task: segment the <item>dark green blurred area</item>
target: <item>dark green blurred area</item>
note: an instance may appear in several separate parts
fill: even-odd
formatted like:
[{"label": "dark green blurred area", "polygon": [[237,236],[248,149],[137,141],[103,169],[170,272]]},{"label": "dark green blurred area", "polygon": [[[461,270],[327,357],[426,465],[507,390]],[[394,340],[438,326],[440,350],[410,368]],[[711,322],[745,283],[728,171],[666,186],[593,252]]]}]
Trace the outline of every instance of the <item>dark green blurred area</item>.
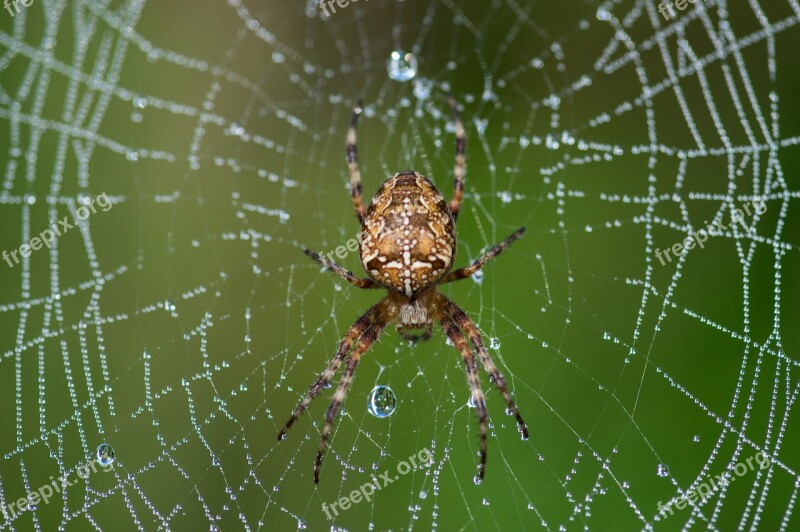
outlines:
[{"label": "dark green blurred area", "polygon": [[[36,0],[20,15],[0,11],[0,139],[1,149],[0,250],[13,250],[69,212],[68,199],[107,193],[116,204],[58,240],[58,252],[34,251],[27,269],[0,264],[0,501],[6,504],[85,463],[103,441],[116,450],[115,473],[96,473],[61,497],[8,521],[0,516],[0,528],[143,529],[410,529],[566,529],[797,528],[793,507],[798,485],[798,202],[798,19],[789,2],[767,2],[756,15],[749,4],[729,5],[726,17],[737,42],[727,43],[720,62],[708,33],[725,34],[717,7],[710,3],[683,28],[653,36],[660,14],[627,1],[609,7],[619,18],[619,28],[596,16],[601,4],[578,2],[359,1],[326,18],[307,16],[305,2],[170,2],[50,3]],[[356,234],[343,149],[351,105],[360,96],[365,102],[358,139],[365,196],[396,170],[415,169],[429,176],[450,197],[454,140],[444,95],[448,87],[462,104],[468,137],[467,197],[459,221],[458,265],[471,261],[520,226],[527,226],[526,236],[485,269],[482,283],[468,280],[442,288],[477,321],[532,433],[523,442],[492,383],[481,377],[492,421],[486,480],[474,485],[479,435],[459,354],[438,330],[430,341],[410,348],[391,327],[361,362],[315,487],[312,467],[331,390],[326,390],[280,444],[275,437],[301,396],[330,359],[347,328],[382,295],[358,291],[309,260],[301,250],[332,251]],[[739,205],[767,181],[773,188],[754,237],[717,236],[682,261],[661,266],[652,253],[684,239],[686,218],[697,228],[719,211],[727,194]],[[657,519],[657,504],[763,450],[774,462],[766,472],[750,471],[697,510]],[[425,448],[434,455],[434,466],[404,476],[330,522],[320,509]],[[393,49],[415,51],[421,76],[436,83],[431,97],[419,101],[412,85],[387,78],[386,61]],[[368,393],[378,383],[394,389],[399,405],[391,418],[377,419],[366,411]],[[678,95],[670,83],[666,60],[681,72]],[[341,263],[361,276],[357,254],[349,254]],[[656,94],[643,99],[643,75]],[[80,39],[90,39],[85,56],[76,53]],[[558,94],[557,111],[542,103]],[[586,75],[592,85],[569,90]],[[767,62],[774,48],[775,80]],[[679,47],[683,38],[698,59]]]}]

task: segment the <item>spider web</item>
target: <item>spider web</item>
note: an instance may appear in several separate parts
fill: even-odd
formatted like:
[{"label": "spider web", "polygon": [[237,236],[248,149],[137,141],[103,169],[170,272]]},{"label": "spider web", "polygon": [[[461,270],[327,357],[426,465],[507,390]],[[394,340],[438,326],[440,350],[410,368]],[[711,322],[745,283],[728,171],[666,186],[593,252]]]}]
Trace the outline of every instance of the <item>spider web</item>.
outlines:
[{"label": "spider web", "polygon": [[[331,528],[354,529],[651,527],[791,529],[797,522],[798,463],[797,208],[798,81],[793,54],[800,43],[798,2],[696,2],[667,22],[653,0],[549,3],[361,0],[326,16],[307,2],[143,2],[38,0],[0,19],[0,134],[3,140],[2,249],[14,250],[101,192],[115,202],[13,268],[3,267],[0,336],[0,505],[5,506],[59,477],[74,476],[104,442],[116,449],[115,471],[97,473],[26,511],[0,518],[0,528]],[[486,480],[474,485],[479,433],[459,355],[438,330],[429,342],[409,347],[391,328],[362,360],[323,464],[321,484],[313,485],[313,462],[331,389],[325,391],[280,443],[275,437],[297,401],[326,364],[347,327],[380,296],[351,287],[304,257],[303,246],[330,253],[357,234],[342,151],[351,104],[359,96],[366,102],[358,136],[365,196],[396,170],[417,169],[451,194],[454,132],[444,96],[450,90],[461,101],[468,137],[466,197],[459,223],[458,265],[467,264],[518,227],[527,226],[526,236],[474,278],[442,289],[477,321],[532,433],[524,442],[490,382],[482,377],[491,419]],[[426,448],[434,457],[329,521],[321,509]],[[654,252],[669,248],[713,221],[729,226],[704,245],[661,265]],[[389,78],[385,64],[394,50],[414,53],[419,71],[411,83]],[[377,384],[392,387],[399,406],[382,420],[367,412],[368,393]],[[732,210],[762,200],[767,211],[730,223]],[[739,475],[737,467],[763,452],[770,465]],[[726,474],[703,501],[688,497],[709,479]],[[360,273],[355,253],[340,262]]]}]

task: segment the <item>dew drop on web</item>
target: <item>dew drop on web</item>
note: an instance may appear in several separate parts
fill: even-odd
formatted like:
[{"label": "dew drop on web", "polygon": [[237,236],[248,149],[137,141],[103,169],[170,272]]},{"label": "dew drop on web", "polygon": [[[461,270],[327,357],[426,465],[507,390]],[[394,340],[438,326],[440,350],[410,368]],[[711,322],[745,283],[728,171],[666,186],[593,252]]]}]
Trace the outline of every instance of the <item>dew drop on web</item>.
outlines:
[{"label": "dew drop on web", "polygon": [[391,52],[389,60],[387,62],[387,69],[389,77],[396,81],[407,82],[414,78],[417,73],[418,63],[414,55],[410,53],[397,50]]},{"label": "dew drop on web", "polygon": [[423,78],[418,78],[414,83],[414,96],[420,100],[425,100],[431,95],[434,84],[432,80],[427,79]]},{"label": "dew drop on web", "polygon": [[374,417],[383,418],[390,416],[396,408],[397,402],[396,396],[391,388],[387,386],[380,385],[373,388],[368,397],[368,410]]},{"label": "dew drop on web", "polygon": [[96,452],[97,461],[103,466],[108,466],[114,463],[115,459],[115,452],[112,446],[106,443],[102,443],[97,447]]}]

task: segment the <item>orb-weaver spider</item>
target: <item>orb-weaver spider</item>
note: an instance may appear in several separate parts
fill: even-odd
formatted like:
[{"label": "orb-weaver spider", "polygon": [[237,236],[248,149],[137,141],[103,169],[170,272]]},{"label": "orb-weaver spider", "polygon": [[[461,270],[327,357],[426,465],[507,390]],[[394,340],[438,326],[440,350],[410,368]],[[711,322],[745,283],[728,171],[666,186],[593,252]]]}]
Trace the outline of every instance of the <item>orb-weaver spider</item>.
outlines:
[{"label": "orb-weaver spider", "polygon": [[349,166],[352,201],[361,226],[359,250],[361,263],[370,278],[361,278],[327,258],[307,249],[305,253],[358,288],[366,289],[385,288],[389,293],[355,322],[340,343],[336,354],[296,408],[278,436],[280,441],[300,415],[329,383],[349,352],[343,374],[327,412],[315,464],[314,481],[318,484],[321,464],[334,421],[342,405],[361,357],[379,337],[388,324],[397,321],[398,332],[405,338],[413,341],[420,338],[408,334],[408,329],[423,329],[422,339],[430,338],[433,321],[438,321],[448,337],[461,352],[480,426],[480,458],[476,483],[483,479],[485,471],[488,415],[474,355],[467,340],[471,342],[484,368],[505,399],[509,412],[515,416],[524,440],[528,437],[527,427],[507,389],[506,383],[486,349],[477,327],[464,311],[437,290],[438,285],[471,277],[525,232],[523,226],[468,266],[452,271],[456,249],[456,220],[462,204],[464,186],[466,135],[453,96],[447,99],[454,115],[456,139],[454,195],[448,205],[431,181],[417,172],[407,171],[395,174],[382,184],[368,207],[364,208],[356,142],[356,127],[362,104],[359,100],[353,111],[346,144],[346,159]]}]

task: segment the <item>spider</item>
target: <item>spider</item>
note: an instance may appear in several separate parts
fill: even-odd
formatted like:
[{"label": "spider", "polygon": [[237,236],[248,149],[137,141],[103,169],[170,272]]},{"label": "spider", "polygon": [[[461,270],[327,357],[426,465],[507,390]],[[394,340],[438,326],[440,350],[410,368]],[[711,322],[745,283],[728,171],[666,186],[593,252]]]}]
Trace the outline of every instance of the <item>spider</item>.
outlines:
[{"label": "spider", "polygon": [[[346,160],[349,166],[352,202],[361,227],[359,242],[360,261],[370,278],[361,278],[327,258],[308,249],[305,253],[358,288],[367,289],[386,288],[388,294],[365,313],[351,326],[328,365],[297,406],[278,436],[280,441],[302,413],[330,382],[347,357],[344,371],[327,412],[315,463],[314,482],[318,484],[322,461],[335,419],[341,408],[361,357],[380,336],[388,324],[397,321],[397,331],[406,340],[430,339],[434,320],[438,322],[447,336],[461,353],[480,427],[480,458],[475,483],[481,482],[485,475],[488,413],[478,374],[477,363],[470,342],[485,370],[506,401],[509,413],[514,415],[523,438],[528,439],[528,429],[509,392],[504,379],[486,349],[476,325],[462,309],[436,289],[438,285],[469,278],[525,233],[525,228],[520,228],[469,266],[451,271],[456,253],[456,222],[462,203],[464,186],[466,137],[455,99],[449,95],[448,102],[454,117],[456,138],[453,198],[448,205],[431,181],[417,172],[406,171],[395,174],[381,185],[368,207],[364,208],[356,142],[356,127],[361,108],[361,100],[354,107],[346,144]],[[408,330],[423,329],[421,336],[412,336]]]}]

